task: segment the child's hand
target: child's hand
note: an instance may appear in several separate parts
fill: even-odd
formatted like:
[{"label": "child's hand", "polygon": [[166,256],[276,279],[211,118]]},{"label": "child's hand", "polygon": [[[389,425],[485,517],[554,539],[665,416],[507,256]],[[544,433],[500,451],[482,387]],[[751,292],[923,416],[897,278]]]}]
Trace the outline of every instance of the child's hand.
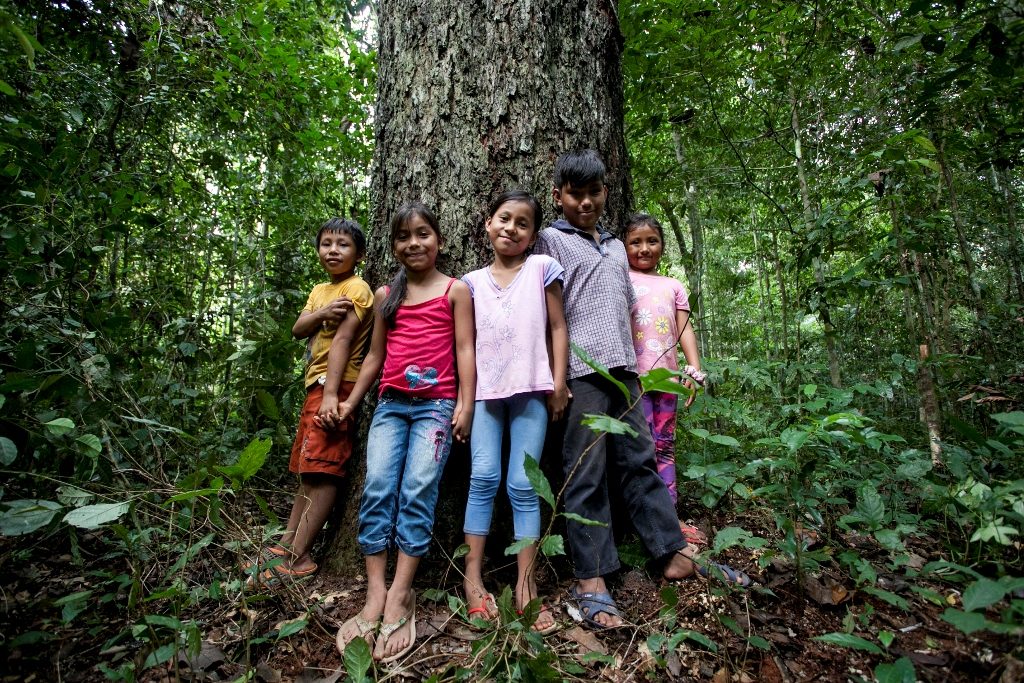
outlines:
[{"label": "child's hand", "polygon": [[322,400],[318,413],[313,421],[324,430],[332,430],[341,424],[341,420],[338,417],[338,400],[336,395],[329,395],[325,393]]},{"label": "child's hand", "polygon": [[465,444],[469,441],[473,417],[473,408],[466,409],[457,403],[452,419],[453,437],[458,441]]},{"label": "child's hand", "polygon": [[690,393],[684,404],[684,408],[689,408],[693,403],[695,401],[696,393],[698,386],[691,379],[687,377],[684,381],[684,385],[690,390]]},{"label": "child's hand", "polygon": [[322,322],[340,322],[354,307],[353,302],[346,296],[341,296],[319,310]]},{"label": "child's hand", "polygon": [[562,418],[567,405],[572,396],[566,385],[564,383],[559,386],[555,386],[553,392],[547,396],[547,404],[550,421],[555,422]]}]

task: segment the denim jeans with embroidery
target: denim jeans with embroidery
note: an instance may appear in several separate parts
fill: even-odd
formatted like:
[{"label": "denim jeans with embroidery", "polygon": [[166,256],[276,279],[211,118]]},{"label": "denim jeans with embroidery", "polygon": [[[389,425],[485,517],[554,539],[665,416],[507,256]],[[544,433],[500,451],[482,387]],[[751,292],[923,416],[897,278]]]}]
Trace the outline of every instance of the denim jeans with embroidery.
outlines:
[{"label": "denim jeans with embroidery", "polygon": [[393,545],[410,557],[421,557],[427,553],[431,539],[439,481],[450,451],[451,439],[451,422],[455,405],[455,399],[415,398],[390,390],[382,394],[375,411],[367,439],[367,473],[360,509],[358,542],[364,554],[369,555],[383,552]]}]

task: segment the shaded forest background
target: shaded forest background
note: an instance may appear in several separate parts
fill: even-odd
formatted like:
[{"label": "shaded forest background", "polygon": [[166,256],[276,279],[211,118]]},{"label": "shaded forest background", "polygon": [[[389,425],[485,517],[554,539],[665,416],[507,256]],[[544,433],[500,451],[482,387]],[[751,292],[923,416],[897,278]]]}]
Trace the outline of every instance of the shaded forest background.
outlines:
[{"label": "shaded forest background", "polygon": [[[763,566],[785,560],[803,577],[828,566],[882,602],[932,601],[959,632],[997,638],[999,650],[1019,651],[1024,613],[1020,536],[1024,523],[1024,275],[1020,222],[1024,136],[1024,6],[1017,2],[804,3],[641,0],[620,4],[627,139],[636,207],[661,218],[671,239],[665,270],[687,283],[711,387],[680,420],[678,464],[686,505],[729,524],[737,514],[758,515],[775,534],[758,536],[733,525],[714,548],[756,550]],[[289,330],[320,270],[309,240],[325,217],[344,214],[369,224],[375,78],[374,14],[372,4],[340,0],[153,3],[4,1],[0,1],[0,307],[0,549],[5,574],[54,552],[89,579],[42,596],[44,621],[23,629],[10,614],[0,643],[7,654],[75,632],[102,634],[96,668],[115,679],[166,661],[202,638],[197,613],[238,589],[233,558],[262,540],[253,520],[274,514],[301,399],[300,350]],[[961,597],[931,587],[904,594],[877,585],[882,570],[947,585]],[[850,532],[869,539],[881,554],[869,557],[843,545]],[[880,651],[876,631],[852,621],[847,633]],[[109,651],[129,640],[139,645],[132,661]],[[861,642],[834,643],[870,652]]]}]

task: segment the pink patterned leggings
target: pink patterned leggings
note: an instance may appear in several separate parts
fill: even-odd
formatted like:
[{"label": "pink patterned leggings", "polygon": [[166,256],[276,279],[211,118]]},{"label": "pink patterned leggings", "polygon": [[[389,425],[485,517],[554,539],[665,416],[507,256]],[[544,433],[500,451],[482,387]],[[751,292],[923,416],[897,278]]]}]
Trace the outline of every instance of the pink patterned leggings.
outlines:
[{"label": "pink patterned leggings", "polygon": [[664,392],[647,392],[642,395],[642,407],[655,444],[655,457],[658,473],[666,485],[673,503],[677,500],[675,459],[675,433],[677,406],[677,395]]}]

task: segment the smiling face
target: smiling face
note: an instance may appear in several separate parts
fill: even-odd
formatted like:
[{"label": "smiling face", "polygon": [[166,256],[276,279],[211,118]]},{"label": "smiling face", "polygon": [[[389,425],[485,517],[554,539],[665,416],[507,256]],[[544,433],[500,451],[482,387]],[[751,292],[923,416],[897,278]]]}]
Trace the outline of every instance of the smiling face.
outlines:
[{"label": "smiling face", "polygon": [[555,202],[562,210],[565,218],[571,225],[584,231],[593,232],[603,212],[608,193],[608,187],[602,181],[596,180],[585,185],[579,186],[568,183],[563,184],[561,188],[554,188],[553,195]]},{"label": "smiling face", "polygon": [[395,230],[392,241],[392,249],[395,256],[407,270],[419,272],[431,269],[435,266],[437,256],[441,245],[440,237],[427,220],[417,213],[413,213],[404,223]]},{"label": "smiling face", "polygon": [[359,251],[352,236],[344,232],[324,231],[320,237],[318,247],[318,256],[323,267],[335,282],[339,281],[348,277],[354,272],[356,264],[362,255]]},{"label": "smiling face", "polygon": [[626,236],[625,243],[627,258],[631,269],[644,273],[654,273],[662,255],[664,246],[661,236],[654,227],[644,224],[630,231]]},{"label": "smiling face", "polygon": [[499,206],[497,210],[486,222],[486,231],[489,239],[496,253],[502,256],[515,257],[522,255],[536,240],[537,234],[536,226],[534,222],[535,210],[532,205],[524,201],[507,201]]}]

